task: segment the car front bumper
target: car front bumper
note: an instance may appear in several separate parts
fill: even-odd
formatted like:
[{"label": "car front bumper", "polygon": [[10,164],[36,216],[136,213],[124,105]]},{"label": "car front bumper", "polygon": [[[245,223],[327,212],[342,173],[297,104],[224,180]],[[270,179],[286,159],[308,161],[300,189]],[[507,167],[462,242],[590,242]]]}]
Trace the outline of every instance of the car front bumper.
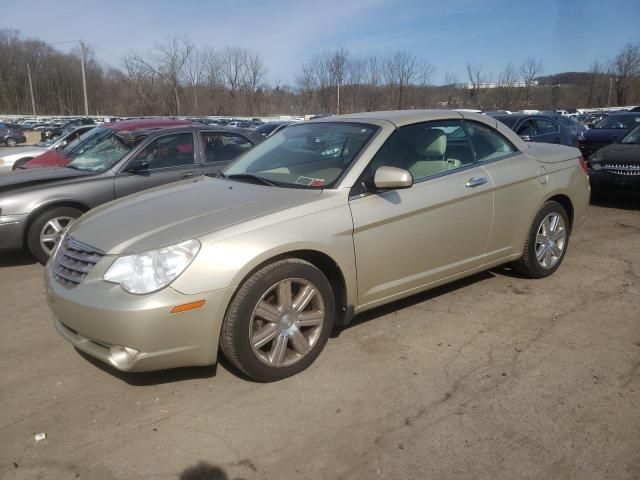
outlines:
[{"label": "car front bumper", "polygon": [[23,249],[24,230],[27,222],[27,215],[0,215],[0,250],[11,249]]},{"label": "car front bumper", "polygon": [[[54,317],[54,324],[59,333],[79,350],[122,371],[152,371],[178,367],[216,364],[219,336],[227,303],[233,292],[228,288],[195,295],[185,295],[169,287],[150,295],[133,295],[126,292],[118,285],[105,282],[99,278],[89,279],[71,289],[55,281],[50,263],[45,272],[45,291],[48,303]],[[205,299],[204,307],[175,314],[170,313],[173,307]]]},{"label": "car front bumper", "polygon": [[612,187],[620,187],[624,189],[630,189],[640,191],[640,172],[628,172],[618,173],[607,170],[595,170],[590,168],[588,172],[590,183],[594,188],[603,187],[601,188]]}]

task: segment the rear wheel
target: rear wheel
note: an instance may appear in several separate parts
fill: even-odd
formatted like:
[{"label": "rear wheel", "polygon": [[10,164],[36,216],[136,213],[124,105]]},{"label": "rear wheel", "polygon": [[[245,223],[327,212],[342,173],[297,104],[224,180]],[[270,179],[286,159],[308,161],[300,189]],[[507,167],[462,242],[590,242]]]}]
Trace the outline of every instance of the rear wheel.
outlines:
[{"label": "rear wheel", "polygon": [[10,147],[14,147],[18,144],[17,143],[16,139],[10,137],[5,140],[5,144]]},{"label": "rear wheel", "polygon": [[73,221],[81,216],[83,212],[75,208],[69,207],[55,207],[41,213],[33,222],[30,226],[27,235],[27,247],[30,252],[40,263],[45,264],[48,260],[57,243],[63,234]]},{"label": "rear wheel", "polygon": [[533,221],[524,249],[522,258],[513,264],[514,270],[522,275],[532,278],[542,278],[550,275],[558,269],[565,255],[570,233],[568,216],[565,209],[559,202],[549,201],[540,210]]},{"label": "rear wheel", "polygon": [[246,375],[257,381],[267,382],[279,380],[300,372],[312,364],[324,347],[332,329],[335,316],[335,300],[329,281],[321,271],[313,265],[300,259],[285,259],[266,266],[255,273],[242,285],[232,300],[223,324],[220,341],[221,349],[229,361]]}]

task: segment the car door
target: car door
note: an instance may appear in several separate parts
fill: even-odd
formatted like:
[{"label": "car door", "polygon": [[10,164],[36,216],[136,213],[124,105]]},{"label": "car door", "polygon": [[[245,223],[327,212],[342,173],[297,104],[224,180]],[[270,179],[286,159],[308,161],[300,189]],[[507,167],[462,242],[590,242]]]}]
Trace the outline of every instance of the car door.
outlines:
[{"label": "car door", "polygon": [[537,118],[533,120],[537,132],[533,140],[537,142],[558,144],[562,143],[560,125],[550,119],[542,118]]},{"label": "car door", "polygon": [[459,119],[429,122],[401,127],[391,136],[372,160],[358,185],[371,185],[375,170],[384,165],[407,169],[412,173],[415,183],[407,189],[376,192],[372,187],[367,191],[352,190],[350,202],[354,226],[354,244],[357,268],[358,296],[361,305],[378,303],[419,290],[429,284],[481,265],[491,230],[493,212],[491,180],[481,166],[476,163],[466,134]]},{"label": "car door", "polygon": [[115,182],[115,193],[117,198],[150,188],[184,179],[202,175],[203,171],[202,165],[196,161],[193,131],[170,133],[154,137],[132,157],[118,173]]},{"label": "car door", "polygon": [[465,120],[465,125],[475,151],[477,160],[490,177],[494,187],[493,201],[494,207],[493,225],[486,253],[486,263],[494,262],[522,252],[524,239],[539,206],[538,201],[531,201],[543,197],[545,173],[543,166],[518,150],[509,140],[496,130],[478,122]]},{"label": "car door", "polygon": [[205,130],[200,132],[200,136],[202,144],[202,152],[204,173],[209,175],[218,173],[220,169],[246,151],[252,148],[254,143],[243,135],[234,132],[216,131]]}]

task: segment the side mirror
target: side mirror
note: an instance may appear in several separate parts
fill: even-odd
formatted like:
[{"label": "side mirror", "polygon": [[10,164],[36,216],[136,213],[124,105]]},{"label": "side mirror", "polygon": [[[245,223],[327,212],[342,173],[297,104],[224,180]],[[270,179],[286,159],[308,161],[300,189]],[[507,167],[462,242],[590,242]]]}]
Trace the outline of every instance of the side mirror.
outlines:
[{"label": "side mirror", "polygon": [[67,140],[64,140],[60,142],[58,146],[62,148],[67,146],[68,144]]},{"label": "side mirror", "polygon": [[585,126],[590,129],[594,127],[594,123],[589,123]]},{"label": "side mirror", "polygon": [[527,142],[531,142],[531,136],[526,134],[522,134],[524,135],[520,135],[520,137],[523,141]]},{"label": "side mirror", "polygon": [[377,189],[384,190],[410,188],[413,184],[413,177],[409,171],[399,168],[387,166],[381,166],[376,171],[374,177],[374,184]]},{"label": "side mirror", "polygon": [[126,167],[125,172],[129,173],[138,174],[140,173],[148,170],[149,164],[146,160],[139,160],[135,161],[135,159],[131,164]]}]

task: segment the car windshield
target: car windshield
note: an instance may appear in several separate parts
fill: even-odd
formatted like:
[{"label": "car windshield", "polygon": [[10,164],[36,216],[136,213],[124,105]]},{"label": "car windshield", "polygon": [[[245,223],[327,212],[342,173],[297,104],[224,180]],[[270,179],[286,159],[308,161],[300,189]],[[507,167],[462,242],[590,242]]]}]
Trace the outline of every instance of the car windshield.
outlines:
[{"label": "car windshield", "polygon": [[320,122],[294,125],[284,129],[246,153],[224,170],[223,177],[244,180],[257,179],[262,183],[292,188],[331,188],[378,129],[375,125],[340,122]]},{"label": "car windshield", "polygon": [[638,125],[622,138],[621,143],[626,144],[640,144],[640,125]]},{"label": "car windshield", "polygon": [[594,129],[628,129],[633,127],[636,123],[640,123],[640,116],[626,115],[614,116],[605,117],[593,126]]},{"label": "car windshield", "polygon": [[[113,130],[100,127],[99,132],[90,131],[93,135],[87,134],[86,138],[80,140],[72,150],[70,154],[74,159],[66,167],[79,170],[95,172],[103,172],[109,169],[131,151],[132,146],[126,142]],[[72,142],[71,146],[76,142]]]}]

